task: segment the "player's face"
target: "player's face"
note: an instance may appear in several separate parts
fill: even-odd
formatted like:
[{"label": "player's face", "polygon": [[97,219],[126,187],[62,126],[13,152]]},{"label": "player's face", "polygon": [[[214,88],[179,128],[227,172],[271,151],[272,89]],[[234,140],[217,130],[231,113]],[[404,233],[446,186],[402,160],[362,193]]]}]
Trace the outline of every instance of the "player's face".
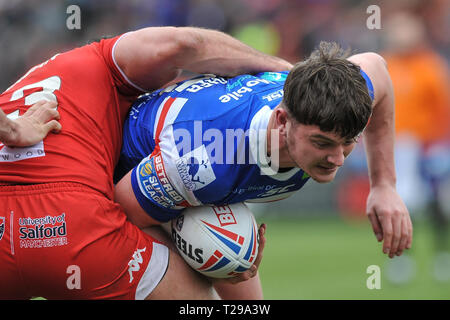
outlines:
[{"label": "player's face", "polygon": [[342,166],[346,157],[348,156],[355,146],[356,140],[354,139],[347,140],[334,133],[321,131],[319,127],[314,125],[306,125],[294,123],[290,120],[286,125],[285,138],[285,146],[287,157],[291,161],[291,165],[302,169],[316,181],[320,183],[332,182],[337,172],[338,168]]}]

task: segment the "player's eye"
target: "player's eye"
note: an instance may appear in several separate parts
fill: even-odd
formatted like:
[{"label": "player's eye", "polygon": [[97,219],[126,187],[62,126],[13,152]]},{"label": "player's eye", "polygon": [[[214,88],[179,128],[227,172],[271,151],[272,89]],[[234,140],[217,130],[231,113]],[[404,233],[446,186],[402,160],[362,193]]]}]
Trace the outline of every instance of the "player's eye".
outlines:
[{"label": "player's eye", "polygon": [[353,144],[353,143],[357,143],[358,142],[357,137],[356,139],[346,140],[344,143],[345,146],[349,146]]},{"label": "player's eye", "polygon": [[318,141],[313,141],[313,144],[317,147],[321,149],[326,148],[332,145],[328,142]]}]

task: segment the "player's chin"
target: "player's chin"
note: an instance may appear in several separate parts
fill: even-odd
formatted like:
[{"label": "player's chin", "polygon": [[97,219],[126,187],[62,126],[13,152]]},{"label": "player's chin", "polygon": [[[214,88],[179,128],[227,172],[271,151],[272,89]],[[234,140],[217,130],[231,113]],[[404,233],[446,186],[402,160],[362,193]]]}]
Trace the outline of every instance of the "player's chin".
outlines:
[{"label": "player's chin", "polygon": [[333,181],[336,175],[338,168],[338,167],[333,168],[335,169],[328,169],[321,167],[314,167],[310,174],[311,178],[315,181],[319,183],[328,183]]}]

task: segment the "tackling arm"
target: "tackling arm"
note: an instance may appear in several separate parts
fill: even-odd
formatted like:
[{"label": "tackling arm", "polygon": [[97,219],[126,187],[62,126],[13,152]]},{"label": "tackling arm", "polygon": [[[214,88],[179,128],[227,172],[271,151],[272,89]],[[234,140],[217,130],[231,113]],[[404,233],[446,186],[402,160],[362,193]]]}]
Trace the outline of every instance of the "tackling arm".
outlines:
[{"label": "tackling arm", "polygon": [[59,120],[59,114],[56,108],[57,106],[55,102],[45,101],[44,100],[36,103],[32,106],[20,117],[14,120],[9,119],[5,114],[1,108],[0,111],[0,140],[4,145],[18,147],[23,147],[33,145],[45,138],[50,131],[56,133],[61,130],[61,124],[56,120]]},{"label": "tackling arm", "polygon": [[395,111],[393,86],[387,68],[385,60],[376,53],[364,53],[350,57],[349,60],[357,64],[367,73],[373,84],[375,97],[373,103],[373,113],[371,120],[364,133],[364,139],[369,171],[370,185],[370,192],[367,202],[367,213],[378,241],[383,241],[383,252],[390,255],[391,259],[395,255],[401,255],[404,249],[410,249],[412,241],[412,225],[408,210],[396,190],[396,177],[394,161],[394,151],[395,129],[394,115]]},{"label": "tackling arm", "polygon": [[131,175],[132,171],[131,171],[123,177],[115,186],[115,202],[119,203],[127,215],[128,219],[132,223],[141,229],[152,226],[158,225],[162,224],[148,215],[138,202],[132,188],[131,179]]},{"label": "tackling arm", "polygon": [[264,54],[246,45],[234,38],[224,33],[218,31],[191,27],[151,27],[132,32],[123,37],[117,44],[115,51],[115,59],[119,66],[132,82],[147,90],[151,90],[159,88],[176,78],[182,70],[188,70],[197,73],[212,73],[223,76],[232,76],[243,73],[252,73],[266,71],[281,71],[288,70],[292,67],[290,63],[279,58]]}]

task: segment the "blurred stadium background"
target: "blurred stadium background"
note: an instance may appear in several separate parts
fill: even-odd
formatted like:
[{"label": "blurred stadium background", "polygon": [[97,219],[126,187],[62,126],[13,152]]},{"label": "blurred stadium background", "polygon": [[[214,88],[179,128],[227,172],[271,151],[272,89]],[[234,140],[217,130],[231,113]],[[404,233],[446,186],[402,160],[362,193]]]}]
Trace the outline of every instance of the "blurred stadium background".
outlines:
[{"label": "blurred stadium background", "polygon": [[[396,102],[398,185],[412,215],[415,228],[413,248],[406,255],[390,260],[383,255],[364,213],[368,186],[363,146],[359,144],[333,183],[325,185],[310,182],[299,192],[287,200],[276,203],[251,206],[259,222],[267,222],[267,243],[261,273],[266,299],[450,299],[450,240],[448,229],[450,214],[450,101],[449,97],[450,25],[450,2],[446,0],[398,0],[394,1],[326,0],[84,0],[0,0],[1,91],[5,90],[31,67],[57,53],[79,46],[104,35],[115,35],[142,27],[167,25],[182,26],[189,25],[222,30],[267,53],[280,56],[292,62],[302,60],[321,40],[334,41],[352,48],[355,52],[374,51],[382,54],[387,60],[395,88]],[[81,29],[68,30],[66,24],[69,14],[65,11],[69,5],[78,5],[81,10]],[[366,271],[370,265],[379,265],[381,272],[381,289],[368,290],[365,282],[370,275]],[[367,12],[367,8],[374,3],[380,8],[381,29],[369,29],[367,22],[373,12]]]}]

